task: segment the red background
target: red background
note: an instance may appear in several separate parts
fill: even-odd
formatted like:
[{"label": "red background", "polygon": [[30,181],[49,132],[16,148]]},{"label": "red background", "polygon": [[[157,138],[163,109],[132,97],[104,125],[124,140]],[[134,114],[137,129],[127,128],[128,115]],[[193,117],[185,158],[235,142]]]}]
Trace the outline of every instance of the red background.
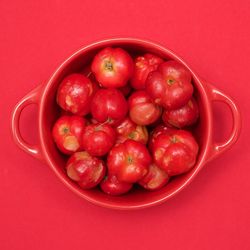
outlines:
[{"label": "red background", "polygon": [[[70,1],[50,0],[36,1],[32,0],[18,1],[0,0],[0,110],[0,155],[1,159],[0,176],[0,250],[25,249],[175,249],[218,249],[222,250],[239,249],[250,249],[250,177],[249,125],[250,119],[249,107],[250,37],[250,2],[246,0],[223,0],[217,1],[181,0],[127,1],[108,0],[102,1],[92,0]],[[22,97],[36,86],[47,79],[61,62],[78,48],[91,42],[103,38],[129,36],[149,39],[160,43],[172,49],[180,55],[203,77],[234,98],[241,109],[243,120],[241,137],[236,145],[217,159],[207,164],[191,184],[179,194],[162,205],[143,210],[133,211],[115,211],[97,207],[79,198],[65,187],[47,166],[29,156],[17,148],[12,141],[10,130],[10,118],[13,107]],[[230,114],[223,104],[216,104],[213,111],[217,122],[215,140],[222,140],[228,136],[231,122]],[[30,106],[22,116],[22,132],[27,139],[34,143],[36,132],[36,109]]]}]

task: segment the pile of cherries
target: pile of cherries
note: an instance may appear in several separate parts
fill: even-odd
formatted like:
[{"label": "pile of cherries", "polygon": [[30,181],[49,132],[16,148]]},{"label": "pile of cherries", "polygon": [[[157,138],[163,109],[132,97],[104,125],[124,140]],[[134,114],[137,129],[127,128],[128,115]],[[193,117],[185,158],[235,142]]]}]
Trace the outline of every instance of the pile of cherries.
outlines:
[{"label": "pile of cherries", "polygon": [[120,195],[126,193],[135,185],[139,185],[148,190],[156,190],[161,188],[169,182],[170,177],[182,174],[188,171],[195,165],[199,147],[191,131],[191,126],[197,122],[199,115],[198,105],[193,95],[193,89],[191,73],[181,64],[173,60],[165,60],[155,55],[147,53],[133,58],[128,52],[121,48],[115,48],[107,47],[98,52],[93,59],[88,73],[74,73],[65,77],[60,84],[57,91],[57,102],[62,110],[61,115],[54,124],[52,134],[54,140],[59,150],[64,154],[69,155],[65,168],[69,178],[78,183],[81,188],[86,189],[95,188],[98,184],[102,191],[111,195]]}]

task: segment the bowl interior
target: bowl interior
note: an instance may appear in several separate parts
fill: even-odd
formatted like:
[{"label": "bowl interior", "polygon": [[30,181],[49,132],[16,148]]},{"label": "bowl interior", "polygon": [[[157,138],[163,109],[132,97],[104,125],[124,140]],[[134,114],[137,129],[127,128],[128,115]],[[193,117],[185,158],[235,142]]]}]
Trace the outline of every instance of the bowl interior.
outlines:
[{"label": "bowl interior", "polygon": [[94,44],[88,47],[81,49],[63,63],[50,79],[45,90],[43,97],[40,117],[41,119],[41,141],[48,158],[49,164],[55,172],[66,185],[79,195],[90,201],[103,206],[124,209],[130,209],[148,206],[164,201],[180,190],[198,171],[202,165],[209,134],[208,121],[208,114],[206,100],[206,96],[203,87],[196,77],[193,74],[193,84],[195,88],[194,94],[199,105],[200,113],[199,122],[191,129],[196,137],[200,147],[199,153],[195,167],[188,173],[172,178],[170,182],[163,188],[157,191],[149,192],[137,187],[127,194],[119,197],[113,197],[105,194],[97,188],[89,190],[83,190],[79,188],[77,184],[70,180],[65,173],[65,166],[67,158],[58,151],[52,139],[51,134],[52,127],[54,123],[59,116],[61,111],[56,103],[56,91],[62,79],[69,74],[79,72],[84,73],[89,70],[89,65],[94,55],[101,49],[107,46],[120,47],[124,48],[133,56],[143,54],[147,52],[155,54],[160,56],[166,60],[173,59],[180,61],[172,52],[152,43],[135,40],[113,40]]}]

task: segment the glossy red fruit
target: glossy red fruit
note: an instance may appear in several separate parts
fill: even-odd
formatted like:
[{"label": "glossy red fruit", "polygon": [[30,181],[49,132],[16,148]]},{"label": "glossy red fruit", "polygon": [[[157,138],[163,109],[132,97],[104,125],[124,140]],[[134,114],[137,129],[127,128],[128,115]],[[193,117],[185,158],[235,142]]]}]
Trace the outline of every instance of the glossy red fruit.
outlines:
[{"label": "glossy red fruit", "polygon": [[72,116],[63,116],[58,119],[55,123],[52,130],[52,135],[55,142],[59,150],[65,154],[73,154],[73,153],[82,149],[81,145],[82,143],[82,139],[83,131],[86,125],[86,119],[83,118],[79,116],[74,115]]},{"label": "glossy red fruit", "polygon": [[132,189],[133,185],[132,183],[122,182],[119,181],[116,176],[112,175],[107,175],[109,176],[104,177],[103,181],[100,184],[100,186],[103,192],[113,196],[121,195],[126,193],[130,190]]},{"label": "glossy red fruit", "polygon": [[96,84],[91,82],[91,80],[85,76],[84,75],[75,73],[67,76],[63,80],[60,84],[57,93],[57,102],[58,104],[63,110],[68,111],[74,114],[81,115],[85,115],[89,113],[90,111],[90,104],[94,94],[97,88]]},{"label": "glossy red fruit", "polygon": [[169,180],[169,177],[167,173],[156,165],[154,163],[149,166],[149,170],[146,176],[142,178],[139,182],[140,185],[146,189],[151,191],[160,189],[161,188],[167,184]]},{"label": "glossy red fruit", "polygon": [[127,140],[128,139],[134,140],[144,144],[147,144],[148,138],[148,132],[146,127],[135,124],[131,119],[127,117],[123,120],[116,126],[117,138],[116,143],[121,143]]},{"label": "glossy red fruit", "polygon": [[199,147],[195,139],[191,133],[187,131],[183,130],[172,130],[168,132],[160,135],[156,139],[153,145],[153,157],[156,164],[161,168],[167,172],[169,176],[178,175],[188,171],[195,165]]},{"label": "glossy red fruit", "polygon": [[66,165],[67,174],[70,178],[78,183],[83,189],[87,189],[92,188],[98,185],[101,181],[105,175],[106,169],[106,168],[103,161],[93,156],[89,155],[86,151],[81,151],[83,152],[77,152],[72,155],[69,159]]},{"label": "glossy red fruit", "polygon": [[129,105],[129,114],[132,121],[139,125],[148,125],[153,123],[156,122],[161,115],[161,107],[153,102],[150,97],[146,91],[141,90],[135,92],[130,96],[128,101]]},{"label": "glossy red fruit", "polygon": [[134,66],[133,61],[130,55],[124,50],[120,48],[113,48],[109,47],[102,50],[95,56],[91,65],[92,72],[93,72],[97,80],[103,87],[110,88],[116,88],[120,87],[125,86],[132,75],[134,70]]},{"label": "glossy red fruit", "polygon": [[131,85],[133,88],[138,90],[143,89],[145,88],[145,84],[148,74],[153,71],[157,70],[158,66],[164,61],[161,58],[155,55],[147,53],[143,56],[138,56],[135,60],[135,68],[134,73],[131,79]]},{"label": "glossy red fruit", "polygon": [[92,101],[91,106],[91,113],[94,119],[101,123],[105,122],[109,124],[113,125],[121,120],[125,118],[128,111],[128,105],[126,100],[122,93],[119,90],[115,89],[101,89],[96,92],[96,93]]},{"label": "glossy red fruit", "polygon": [[157,71],[152,71],[154,72],[149,73],[148,77],[146,81],[146,90],[153,100],[158,104],[162,106],[167,109],[176,109],[181,107],[185,105],[191,97],[193,93],[193,86],[191,82],[191,73],[181,64],[175,61],[171,60],[163,63],[158,67]]},{"label": "glossy red fruit", "polygon": [[162,115],[162,119],[165,124],[169,126],[180,128],[184,128],[182,127],[193,125],[197,120],[199,116],[199,111],[198,106],[194,98],[191,98],[188,102],[187,104],[186,104],[182,107],[178,109],[172,110],[164,110]]},{"label": "glossy red fruit", "polygon": [[149,137],[148,146],[148,147],[151,151],[153,148],[154,143],[157,137],[162,134],[166,133],[171,130],[171,129],[163,124],[161,124],[159,125],[152,130]]},{"label": "glossy red fruit", "polygon": [[102,156],[109,152],[113,145],[114,145],[116,138],[116,133],[114,129],[109,125],[105,124],[92,124],[87,126],[86,126],[83,133],[82,142],[83,149],[93,156]]},{"label": "glossy red fruit", "polygon": [[108,170],[111,175],[116,175],[119,181],[133,183],[138,181],[144,177],[148,173],[148,168],[151,162],[151,157],[145,145],[142,144],[133,140],[126,140],[125,142],[117,145],[113,147],[108,156],[107,160]]}]

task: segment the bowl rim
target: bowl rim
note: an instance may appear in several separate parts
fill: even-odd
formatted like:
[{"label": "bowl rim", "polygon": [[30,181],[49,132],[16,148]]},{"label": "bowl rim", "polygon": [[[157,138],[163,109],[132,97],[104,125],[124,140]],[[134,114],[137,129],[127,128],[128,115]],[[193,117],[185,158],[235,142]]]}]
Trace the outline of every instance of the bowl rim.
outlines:
[{"label": "bowl rim", "polygon": [[[150,40],[128,37],[115,38],[99,40],[88,45],[80,48],[61,63],[59,67],[54,72],[46,83],[41,95],[40,107],[38,116],[39,124],[39,134],[41,146],[44,156],[48,164],[62,182],[71,190],[79,196],[94,204],[102,207],[123,210],[132,210],[149,207],[162,203],[172,197],[179,192],[191,182],[206,162],[209,151],[209,145],[211,145],[212,120],[211,105],[206,88],[206,83],[202,80],[200,78],[186,62],[174,52],[166,47]],[[43,120],[45,115],[44,108],[47,96],[55,80],[65,67],[73,61],[77,57],[83,53],[95,48],[115,45],[121,43],[134,44],[144,46],[146,45],[167,55],[184,65],[191,73],[195,81],[199,87],[199,93],[202,97],[202,99],[206,111],[205,113],[207,124],[207,131],[205,139],[204,137],[205,145],[199,161],[195,166],[192,175],[180,186],[175,190],[169,194],[160,199],[157,199],[153,201],[138,204],[126,205],[117,203],[117,204],[108,201],[101,201],[90,196],[84,193],[78,188],[67,178],[60,172],[51,160],[47,150],[46,143],[44,139],[43,124]]]}]

